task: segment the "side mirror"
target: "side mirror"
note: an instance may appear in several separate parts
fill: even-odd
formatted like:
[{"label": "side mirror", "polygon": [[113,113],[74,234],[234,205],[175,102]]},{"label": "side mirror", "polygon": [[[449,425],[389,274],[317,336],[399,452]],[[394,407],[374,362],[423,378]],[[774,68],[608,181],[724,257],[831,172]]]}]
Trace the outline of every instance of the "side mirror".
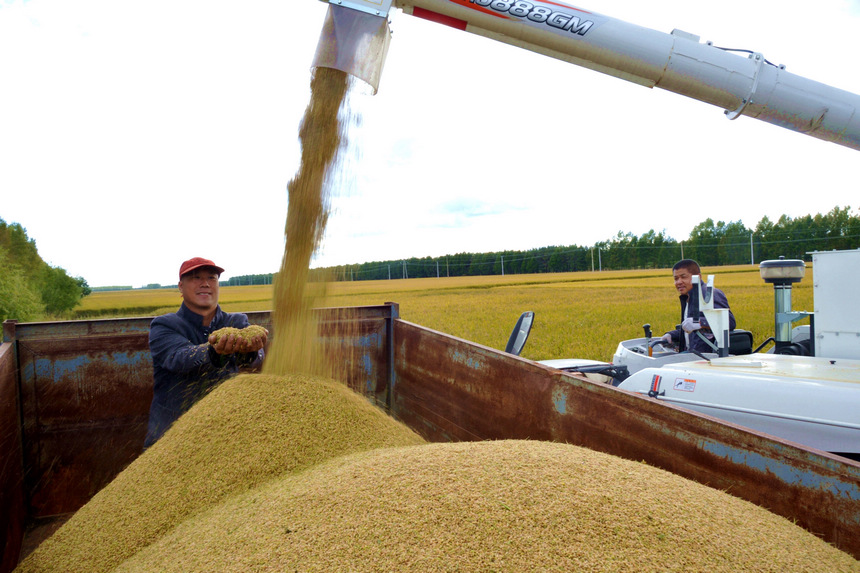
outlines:
[{"label": "side mirror", "polygon": [[528,338],[534,319],[534,311],[525,311],[519,318],[512,332],[506,347],[505,352],[515,355],[520,355]]}]

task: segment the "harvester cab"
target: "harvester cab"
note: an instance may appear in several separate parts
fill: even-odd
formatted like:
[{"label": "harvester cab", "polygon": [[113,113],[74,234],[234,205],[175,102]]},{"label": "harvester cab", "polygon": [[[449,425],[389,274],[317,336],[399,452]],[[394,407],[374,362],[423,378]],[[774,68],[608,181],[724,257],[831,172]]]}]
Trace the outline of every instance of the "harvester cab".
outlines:
[{"label": "harvester cab", "polygon": [[[774,334],[752,351],[752,334],[738,329],[729,334],[727,313],[713,308],[713,277],[698,285],[696,300],[716,335],[715,353],[702,354],[675,351],[657,342],[650,344],[650,324],[643,337],[620,342],[611,363],[579,359],[541,360],[545,365],[705,414],[815,448],[854,459],[860,459],[860,424],[856,415],[860,404],[860,308],[844,303],[854,297],[852,290],[860,278],[860,250],[813,253],[815,313],[793,311],[791,305],[791,287],[802,280],[806,270],[805,261],[780,259],[761,262],[759,269],[765,283],[774,285]],[[792,323],[808,317],[810,324],[792,327]],[[773,342],[768,351],[761,351]]]}]

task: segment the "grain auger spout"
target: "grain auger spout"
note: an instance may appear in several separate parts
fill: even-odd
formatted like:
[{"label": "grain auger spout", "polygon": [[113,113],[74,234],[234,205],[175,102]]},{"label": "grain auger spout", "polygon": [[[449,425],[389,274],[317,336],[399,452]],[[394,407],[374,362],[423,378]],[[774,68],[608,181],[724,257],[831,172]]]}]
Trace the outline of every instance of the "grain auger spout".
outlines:
[{"label": "grain auger spout", "polygon": [[[551,0],[329,0],[330,8],[315,64],[341,69],[359,77],[370,76],[369,84],[377,86],[388,38],[387,18],[390,7],[396,7],[409,14],[546,55],[645,86],[661,88],[722,108],[729,119],[747,116],[860,151],[860,96],[787,72],[785,66],[771,64],[762,53],[720,48],[680,29],[667,34]],[[368,23],[354,26],[340,22],[351,17],[332,15],[338,12],[362,12],[364,16],[350,16]],[[378,32],[372,33],[364,29],[375,21]],[[370,55],[367,64],[361,61],[361,50]],[[354,59],[343,53],[354,49]],[[353,72],[350,68],[372,68]]]},{"label": "grain auger spout", "polygon": [[393,0],[332,0],[329,4],[313,63],[313,67],[326,67],[340,70],[362,80],[371,86],[375,95],[377,90],[389,44],[391,33],[389,28],[388,15]]}]

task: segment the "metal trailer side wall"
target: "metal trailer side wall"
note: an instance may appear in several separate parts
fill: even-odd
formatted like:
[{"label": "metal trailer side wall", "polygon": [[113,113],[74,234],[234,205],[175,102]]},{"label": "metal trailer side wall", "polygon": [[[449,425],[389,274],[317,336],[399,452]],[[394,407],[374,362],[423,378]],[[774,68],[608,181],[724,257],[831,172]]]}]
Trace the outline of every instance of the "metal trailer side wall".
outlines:
[{"label": "metal trailer side wall", "polygon": [[85,503],[141,452],[152,393],[152,371],[148,348],[149,318],[16,324],[14,334],[18,361],[24,455],[26,462],[25,484],[30,517],[39,518],[72,513]]},{"label": "metal trailer side wall", "polygon": [[[138,318],[13,324],[19,375],[23,444],[26,473],[24,482],[27,494],[29,517],[47,517],[76,511],[141,453],[152,395],[153,377],[148,342],[150,317]],[[268,313],[247,313],[250,320],[268,323]]]},{"label": "metal trailer side wall", "polygon": [[17,562],[23,537],[26,512],[23,478],[23,457],[21,445],[22,440],[14,348],[12,344],[3,342],[0,346],[0,543],[4,549],[0,557],[0,571],[4,572],[13,570]]},{"label": "metal trailer side wall", "polygon": [[[4,322],[4,342],[0,356],[0,516],[0,535],[4,540],[0,563],[0,573],[12,571],[19,557],[23,541],[41,537],[25,530],[35,522],[45,522],[75,512],[141,453],[152,395],[152,367],[148,344],[150,317],[35,323]],[[269,326],[269,312],[246,313],[253,323]]]},{"label": "metal trailer side wall", "polygon": [[395,321],[394,335],[395,355],[391,413],[432,441],[466,441],[514,438],[558,441],[575,444],[656,466],[755,503],[791,520],[860,559],[860,464],[811,450],[702,415],[565,373],[521,358],[455,338],[402,321]]}]

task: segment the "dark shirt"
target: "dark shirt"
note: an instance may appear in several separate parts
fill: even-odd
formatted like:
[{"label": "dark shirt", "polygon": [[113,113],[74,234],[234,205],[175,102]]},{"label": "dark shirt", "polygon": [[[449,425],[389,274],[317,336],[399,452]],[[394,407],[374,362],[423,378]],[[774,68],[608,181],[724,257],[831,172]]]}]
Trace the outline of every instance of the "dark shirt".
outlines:
[{"label": "dark shirt", "polygon": [[[701,353],[713,353],[716,351],[698,336],[695,331],[689,334],[690,345],[688,349],[686,342],[685,332],[679,328],[669,333],[675,343],[679,345],[680,351],[689,350]],[[721,308],[730,309],[726,296],[720,289],[714,288],[713,292],[714,308]],[[703,312],[699,312],[699,322],[703,327],[700,331],[710,341],[714,343],[714,334],[710,331],[708,323]],[[686,318],[689,295],[686,294],[679,297],[681,308],[681,322]],[[733,313],[729,310],[729,331],[736,329],[736,321]]]},{"label": "dark shirt", "polygon": [[149,340],[154,376],[154,392],[150,411],[147,435],[144,446],[148,447],[160,438],[170,425],[207,393],[226,379],[239,371],[240,367],[259,365],[263,358],[263,351],[225,355],[218,355],[208,343],[208,337],[213,331],[226,327],[244,328],[250,324],[245,314],[223,312],[219,305],[209,326],[203,326],[203,317],[187,308],[183,302],[178,312],[157,317],[151,322]]}]

